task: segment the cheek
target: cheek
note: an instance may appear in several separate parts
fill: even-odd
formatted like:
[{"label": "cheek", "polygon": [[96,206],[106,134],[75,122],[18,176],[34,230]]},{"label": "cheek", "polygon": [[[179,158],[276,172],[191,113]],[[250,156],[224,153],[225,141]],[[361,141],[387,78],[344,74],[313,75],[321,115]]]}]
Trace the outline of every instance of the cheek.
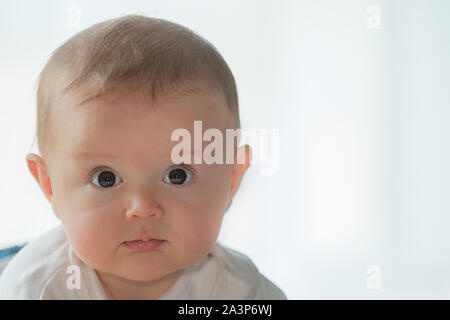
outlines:
[{"label": "cheek", "polygon": [[193,263],[204,257],[206,253],[210,251],[216,242],[220,229],[223,215],[220,213],[202,211],[202,212],[193,213],[189,214],[189,212],[178,219],[178,221],[174,221],[176,224],[175,237],[173,237],[174,245],[177,249],[178,260],[186,262]]},{"label": "cheek", "polygon": [[171,208],[172,214],[168,216],[171,225],[175,232],[178,245],[182,246],[185,252],[198,253],[205,253],[211,249],[217,239],[220,229],[228,200],[228,194],[229,185],[226,179],[207,185],[190,198],[182,202],[178,202],[176,207]]},{"label": "cheek", "polygon": [[62,213],[61,218],[66,234],[71,245],[74,250],[81,259],[92,266],[95,266],[104,262],[121,243],[123,236],[119,221],[118,223],[117,205],[106,202],[109,205],[102,205],[97,202],[97,206],[85,202],[75,197],[57,201],[58,211]]}]

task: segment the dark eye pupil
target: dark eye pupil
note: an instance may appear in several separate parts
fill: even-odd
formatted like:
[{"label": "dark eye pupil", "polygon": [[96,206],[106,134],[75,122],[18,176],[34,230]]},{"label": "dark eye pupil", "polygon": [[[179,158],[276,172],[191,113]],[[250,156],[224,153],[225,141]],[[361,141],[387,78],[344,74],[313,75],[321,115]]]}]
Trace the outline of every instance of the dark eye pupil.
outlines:
[{"label": "dark eye pupil", "polygon": [[172,184],[183,184],[186,179],[186,174],[184,170],[180,169],[174,169],[176,170],[172,170],[169,174],[169,178]]},{"label": "dark eye pupil", "polygon": [[98,176],[99,184],[103,187],[109,187],[115,184],[115,178],[114,174],[108,171],[104,171]]}]

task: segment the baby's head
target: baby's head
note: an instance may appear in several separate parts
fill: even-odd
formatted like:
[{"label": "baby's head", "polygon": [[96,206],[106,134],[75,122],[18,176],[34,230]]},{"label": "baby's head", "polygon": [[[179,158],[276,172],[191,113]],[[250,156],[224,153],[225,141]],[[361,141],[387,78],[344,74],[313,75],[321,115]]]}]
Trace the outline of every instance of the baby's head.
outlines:
[{"label": "baby's head", "polygon": [[[27,155],[28,166],[63,225],[70,244],[77,255],[100,274],[136,281],[153,281],[176,273],[204,257],[215,244],[223,218],[249,164],[250,146],[234,147],[234,163],[173,164],[172,148],[180,142],[171,140],[172,133],[179,128],[185,128],[192,134],[192,150],[202,155],[205,147],[194,145],[194,120],[202,120],[202,131],[217,127],[226,137],[225,128],[240,129],[237,92],[233,76],[225,61],[211,44],[186,28],[164,20],[132,15],[99,23],[75,35],[55,51],[41,73],[37,95],[37,133],[40,155],[32,154]],[[132,247],[132,240],[165,239],[158,248],[149,251],[147,247]],[[244,155],[244,161],[235,161],[238,154]]]}]

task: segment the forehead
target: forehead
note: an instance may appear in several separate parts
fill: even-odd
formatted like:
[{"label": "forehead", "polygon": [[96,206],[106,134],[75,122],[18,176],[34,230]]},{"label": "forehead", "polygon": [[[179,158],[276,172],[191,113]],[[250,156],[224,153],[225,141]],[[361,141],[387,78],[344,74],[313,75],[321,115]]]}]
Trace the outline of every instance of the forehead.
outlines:
[{"label": "forehead", "polygon": [[202,133],[209,128],[224,130],[227,126],[228,111],[223,96],[202,89],[202,91],[181,96],[159,97],[157,105],[129,95],[109,94],[80,105],[75,104],[73,98],[69,99],[70,103],[63,106],[64,111],[57,117],[56,130],[57,146],[61,152],[72,155],[80,155],[88,153],[132,154],[137,157],[138,154],[169,155],[172,147],[180,142],[171,140],[171,136],[174,130],[180,128],[187,129],[191,134],[191,141],[193,147],[194,129],[194,120],[202,120]]}]

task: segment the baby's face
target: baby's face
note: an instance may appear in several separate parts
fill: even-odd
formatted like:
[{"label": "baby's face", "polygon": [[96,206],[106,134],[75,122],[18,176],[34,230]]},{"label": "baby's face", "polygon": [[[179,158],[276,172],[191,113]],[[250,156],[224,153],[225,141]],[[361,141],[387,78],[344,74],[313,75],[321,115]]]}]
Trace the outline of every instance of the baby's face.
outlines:
[{"label": "baby's face", "polygon": [[[54,140],[48,164],[53,192],[52,205],[56,214],[61,220],[72,248],[83,261],[99,271],[138,281],[148,281],[157,279],[197,262],[211,250],[218,236],[223,216],[232,197],[231,186],[233,165],[229,164],[192,164],[185,167],[174,164],[171,160],[172,147],[180,142],[171,140],[171,133],[179,127],[191,131],[192,149],[194,145],[194,120],[202,120],[202,129],[215,128],[225,131],[227,114],[225,103],[219,95],[205,91],[178,98],[161,98],[158,107],[142,106],[129,96],[107,96],[80,106],[62,105],[61,109],[69,111],[58,114],[58,121],[53,136]],[[130,249],[124,242],[140,239],[141,237],[165,240],[159,248],[141,252]],[[174,180],[169,173],[180,167],[186,178]],[[203,142],[203,149],[209,143]]]}]

